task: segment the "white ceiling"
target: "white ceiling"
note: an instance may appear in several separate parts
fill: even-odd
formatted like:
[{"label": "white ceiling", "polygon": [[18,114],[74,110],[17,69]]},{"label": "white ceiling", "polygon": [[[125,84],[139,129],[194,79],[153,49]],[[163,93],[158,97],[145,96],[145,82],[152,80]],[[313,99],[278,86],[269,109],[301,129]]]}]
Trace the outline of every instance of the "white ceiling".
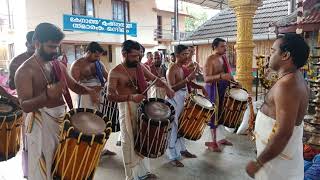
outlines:
[{"label": "white ceiling", "polygon": [[183,1],[191,3],[196,4],[207,7],[215,9],[223,9],[227,7],[228,7],[228,0],[180,0]]}]

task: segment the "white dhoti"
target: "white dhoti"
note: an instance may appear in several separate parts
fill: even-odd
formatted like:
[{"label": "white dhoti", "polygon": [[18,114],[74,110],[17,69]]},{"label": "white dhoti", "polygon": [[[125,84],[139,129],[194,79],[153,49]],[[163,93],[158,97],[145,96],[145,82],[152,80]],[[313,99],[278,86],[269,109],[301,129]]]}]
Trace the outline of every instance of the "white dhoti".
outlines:
[{"label": "white dhoti", "polygon": [[[303,147],[302,139],[303,133],[303,123],[300,125],[295,127],[292,135],[288,143],[282,153],[272,160],[266,163],[255,175],[255,179],[260,180],[304,180],[304,170]],[[277,121],[267,116],[260,111],[259,111],[256,118],[255,129],[256,142],[257,152],[258,157],[266,146],[270,137],[272,136],[272,131]]]},{"label": "white dhoti", "polygon": [[145,179],[150,172],[149,163],[147,159],[140,156],[135,152],[134,147],[134,134],[136,134],[137,126],[137,112],[138,104],[131,102],[122,102],[118,103],[119,109],[120,129],[121,137],[121,145],[123,153],[123,158],[126,176],[126,180],[138,180]]},{"label": "white dhoti", "polygon": [[39,110],[40,112],[29,113],[26,119],[30,125],[28,128],[27,139],[28,137],[28,179],[33,180],[48,180],[52,179],[51,174],[51,170],[53,159],[54,154],[58,144],[59,143],[60,125],[65,114],[66,110],[66,106],[62,105],[54,108],[43,108]]},{"label": "white dhoti", "polygon": [[185,140],[183,137],[178,137],[178,128],[179,122],[178,124],[179,117],[182,111],[183,111],[184,103],[186,97],[187,91],[186,89],[182,89],[178,91],[177,91],[172,99],[166,99],[174,106],[175,110],[175,118],[173,122],[171,124],[171,131],[169,135],[167,153],[169,159],[172,160],[177,160],[181,159],[181,151],[186,151]]},{"label": "white dhoti", "polygon": [[148,92],[148,98],[158,98],[165,99],[166,95],[166,92],[164,88],[160,87],[158,87],[154,85],[155,86],[152,86]]},{"label": "white dhoti", "polygon": [[[94,109],[98,110],[100,108],[100,104],[94,104],[90,96],[91,95],[85,94],[81,94],[83,95],[78,95],[78,108],[87,108]],[[98,79],[94,78],[89,80],[83,81],[81,81],[80,84],[87,87],[94,87],[101,86],[101,82]],[[99,101],[99,102],[101,101],[102,91],[98,92],[100,96]]]}]

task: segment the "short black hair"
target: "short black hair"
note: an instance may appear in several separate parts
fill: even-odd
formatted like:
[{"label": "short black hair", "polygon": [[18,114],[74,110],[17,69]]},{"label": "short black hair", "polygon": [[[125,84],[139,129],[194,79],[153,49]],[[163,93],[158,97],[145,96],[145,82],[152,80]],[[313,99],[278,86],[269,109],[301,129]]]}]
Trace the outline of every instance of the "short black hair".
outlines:
[{"label": "short black hair", "polygon": [[65,37],[64,33],[61,30],[61,29],[54,25],[49,23],[40,23],[36,28],[33,37],[33,41],[36,40],[40,42],[40,43],[49,42],[47,41],[59,42]]},{"label": "short black hair", "polygon": [[174,56],[175,56],[175,53],[172,53],[169,55]]},{"label": "short black hair", "polygon": [[99,43],[95,42],[90,42],[86,48],[86,52],[96,53],[96,52],[100,53],[104,53],[105,52],[104,50]]},{"label": "short black hair", "polygon": [[143,53],[145,53],[145,47],[141,44],[140,43],[141,50],[142,48]]},{"label": "short black hair", "polygon": [[32,44],[32,40],[34,35],[34,31],[29,31],[26,36],[26,39],[29,44]]},{"label": "short black hair", "polygon": [[181,45],[177,45],[175,48],[175,52],[174,53],[175,55],[179,54],[183,51],[189,48],[187,47],[189,46]]},{"label": "short black hair", "polygon": [[220,42],[226,42],[224,39],[220,38],[215,38],[212,43],[212,47],[213,49],[218,46]]},{"label": "short black hair", "polygon": [[302,36],[295,33],[286,33],[288,34],[283,34],[279,35],[277,39],[281,39],[282,41],[280,45],[280,48],[281,52],[289,52],[291,57],[294,64],[297,68],[303,67],[307,62],[309,56],[310,50],[309,46],[307,44]]},{"label": "short black hair", "polygon": [[122,45],[122,52],[125,53],[123,52],[130,53],[131,51],[132,50],[136,50],[140,51],[140,47],[141,47],[139,43],[136,41],[131,40],[127,40],[123,42]]}]

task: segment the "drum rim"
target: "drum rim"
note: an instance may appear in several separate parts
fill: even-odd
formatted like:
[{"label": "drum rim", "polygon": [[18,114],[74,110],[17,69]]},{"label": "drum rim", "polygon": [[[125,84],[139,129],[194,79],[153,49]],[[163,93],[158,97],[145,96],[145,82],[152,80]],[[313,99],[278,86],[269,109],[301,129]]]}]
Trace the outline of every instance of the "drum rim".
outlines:
[{"label": "drum rim", "polygon": [[[169,120],[171,124],[173,122],[175,117],[175,113],[176,113],[173,105],[168,101],[164,99],[160,98],[150,98],[142,101],[139,105],[138,111],[139,109],[141,112],[142,119],[146,122],[150,120],[152,125],[158,125],[160,121],[161,122],[161,126],[164,126],[168,124],[165,120]],[[145,107],[148,102],[161,102],[169,106],[170,110],[171,110],[171,114],[168,118],[152,119],[148,117],[145,111]],[[140,118],[139,116],[138,118]]]},{"label": "drum rim", "polygon": [[234,100],[242,102],[247,102],[248,100],[249,99],[245,100],[239,100],[232,97],[231,97],[230,90],[233,89],[241,89],[245,91],[248,95],[249,98],[249,94],[247,90],[243,88],[239,88],[239,87],[236,88],[232,87],[234,88],[229,88],[229,90],[225,92],[227,92],[229,96],[230,97],[234,99]]},{"label": "drum rim", "polygon": [[[194,103],[200,106],[209,110],[211,110],[215,109],[215,104],[213,103],[208,99],[204,96],[199,94],[192,94],[191,97]],[[196,102],[194,98],[195,96],[199,96],[207,100],[209,101],[207,102],[209,102],[213,105],[211,107],[205,106],[201,104],[200,105],[197,101]]]},{"label": "drum rim", "polygon": [[[66,113],[63,119],[64,123],[63,128],[62,130],[68,132],[69,129],[69,133],[70,132],[68,137],[66,138],[70,138],[71,137],[77,139],[79,136],[81,132],[82,134],[80,139],[86,142],[91,142],[93,135],[90,135],[82,133],[82,132],[75,129],[71,122],[71,118],[74,114],[82,112],[85,112],[92,113],[102,118],[106,125],[106,126],[103,132],[100,133],[102,134],[96,134],[94,139],[94,143],[95,142],[102,144],[103,144],[103,139],[108,139],[112,131],[111,124],[112,124],[111,120],[109,120],[107,116],[104,115],[99,111],[88,108],[75,108]],[[107,136],[104,136],[104,132],[105,134]]]},{"label": "drum rim", "polygon": [[1,123],[4,119],[7,123],[8,122],[14,121],[20,118],[21,116],[22,118],[23,113],[22,109],[18,106],[15,104],[10,100],[9,99],[2,96],[0,98],[0,102],[6,102],[3,104],[8,104],[12,106],[14,108],[12,109],[16,108],[16,109],[12,111],[7,113],[1,113],[0,111],[0,121]]}]

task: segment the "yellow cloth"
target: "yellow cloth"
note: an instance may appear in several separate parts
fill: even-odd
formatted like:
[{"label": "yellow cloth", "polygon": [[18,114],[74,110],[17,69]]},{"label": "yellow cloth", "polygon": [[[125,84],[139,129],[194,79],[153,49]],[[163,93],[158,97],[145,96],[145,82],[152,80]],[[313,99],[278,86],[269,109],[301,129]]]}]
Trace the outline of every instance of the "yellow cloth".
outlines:
[{"label": "yellow cloth", "polygon": [[[303,180],[304,176],[304,170],[303,147],[302,141],[303,131],[303,123],[300,125],[295,127],[292,135],[288,143],[282,153],[272,160],[266,163],[255,175],[255,179],[260,180]],[[256,142],[257,152],[258,157],[265,148],[273,132],[272,131],[274,128],[277,121],[267,116],[260,111],[259,111],[256,118],[255,129]]]}]

